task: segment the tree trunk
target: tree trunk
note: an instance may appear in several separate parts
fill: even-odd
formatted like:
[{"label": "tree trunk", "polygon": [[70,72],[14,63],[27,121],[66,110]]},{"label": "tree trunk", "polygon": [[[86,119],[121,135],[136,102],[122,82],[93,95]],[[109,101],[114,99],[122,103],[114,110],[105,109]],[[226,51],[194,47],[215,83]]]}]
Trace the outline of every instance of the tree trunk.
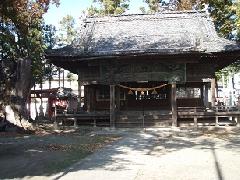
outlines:
[{"label": "tree trunk", "polygon": [[[34,100],[35,114],[35,120],[38,121],[38,115],[37,102],[36,97],[37,99],[36,92],[34,95]],[[36,85],[34,82],[34,92],[36,89]]]},{"label": "tree trunk", "polygon": [[19,59],[17,63],[16,76],[15,74],[16,78],[12,83],[13,85],[11,89],[10,96],[10,100],[6,102],[5,103],[5,107],[6,119],[11,123],[17,126],[21,127],[25,129],[32,129],[31,125],[28,121],[28,113],[26,104],[30,94],[31,86],[31,60],[27,59]]}]

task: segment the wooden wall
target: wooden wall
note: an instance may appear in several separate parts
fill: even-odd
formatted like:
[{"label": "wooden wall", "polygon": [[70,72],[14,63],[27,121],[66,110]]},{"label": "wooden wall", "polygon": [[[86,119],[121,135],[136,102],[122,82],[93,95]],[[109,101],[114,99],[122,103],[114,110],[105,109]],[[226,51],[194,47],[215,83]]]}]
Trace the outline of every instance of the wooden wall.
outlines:
[{"label": "wooden wall", "polygon": [[174,63],[150,61],[102,61],[100,62],[90,62],[84,66],[79,66],[79,70],[81,81],[86,82],[90,84],[94,81],[100,84],[107,84],[109,85],[115,83],[126,82],[149,81],[166,81],[173,82],[171,81],[182,82],[186,81],[186,63]]},{"label": "wooden wall", "polygon": [[[171,86],[167,85],[164,90],[158,90],[158,94],[162,93],[166,93],[166,98],[164,99],[140,99],[142,100],[136,99],[136,98],[135,94],[131,95],[128,94],[128,89],[124,89],[120,88],[120,91],[123,91],[124,95],[124,97],[121,96],[121,99],[119,105],[119,109],[117,110],[143,110],[141,109],[150,110],[170,110],[171,108],[171,95],[170,97],[171,90]],[[109,93],[109,88],[111,88],[107,85],[86,85],[84,89],[85,89],[85,102],[84,109],[90,111],[94,111],[109,110],[110,105],[110,101],[109,98],[105,99],[99,99],[99,94],[98,93],[99,89],[101,89],[106,92]],[[177,98],[177,106],[180,107],[199,107],[204,106],[202,94],[203,94],[201,91],[201,93],[200,97],[196,98]],[[178,84],[177,87],[186,87],[199,88],[202,90],[203,83],[193,82],[192,83]],[[137,83],[131,83],[127,85],[131,87],[136,87]],[[144,87],[144,84],[140,84],[139,87]],[[161,84],[164,82],[160,82],[157,84]],[[155,82],[156,86],[157,82]],[[148,87],[150,83],[148,83]],[[145,86],[146,88],[146,83]]]}]

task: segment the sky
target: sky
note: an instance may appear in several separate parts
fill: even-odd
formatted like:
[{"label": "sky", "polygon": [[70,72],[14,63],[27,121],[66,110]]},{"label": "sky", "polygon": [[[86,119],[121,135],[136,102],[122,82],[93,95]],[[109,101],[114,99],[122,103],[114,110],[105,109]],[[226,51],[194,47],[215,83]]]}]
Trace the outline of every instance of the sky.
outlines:
[{"label": "sky", "polygon": [[[65,16],[69,14],[70,15],[72,15],[75,19],[77,23],[80,16],[81,16],[81,12],[91,6],[93,0],[60,0],[60,6],[58,7],[54,6],[56,5],[51,5],[48,11],[44,16],[44,17],[46,24],[52,24],[56,26],[58,28],[60,20]],[[127,13],[141,13],[141,10],[140,12],[139,7],[144,6],[142,7],[147,7],[147,5],[142,1],[144,0],[130,0],[129,5],[129,11],[128,9]]]}]

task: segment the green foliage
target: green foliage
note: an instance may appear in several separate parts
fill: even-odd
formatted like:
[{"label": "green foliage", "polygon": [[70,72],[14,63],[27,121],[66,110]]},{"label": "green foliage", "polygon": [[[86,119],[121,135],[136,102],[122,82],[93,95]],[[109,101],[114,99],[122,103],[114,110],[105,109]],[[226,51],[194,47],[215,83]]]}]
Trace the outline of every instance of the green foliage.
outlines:
[{"label": "green foliage", "polygon": [[[240,35],[240,3],[236,1],[228,0],[175,0],[171,0],[167,2],[163,0],[144,0],[148,5],[149,7],[149,11],[147,12],[153,13],[158,12],[163,5],[166,6],[176,6],[178,11],[179,10],[190,10],[194,8],[197,10],[200,10],[206,7],[203,6],[208,6],[208,10],[212,19],[213,19],[216,29],[219,35],[225,38],[232,39],[230,38],[239,39]],[[239,62],[237,62],[233,64],[216,73],[217,78],[221,78],[222,75],[227,76],[230,74],[232,74],[240,71],[240,67]],[[237,32],[237,37],[232,35],[233,34],[231,33],[235,31]]]},{"label": "green foliage", "polygon": [[[55,47],[56,45],[56,30],[55,26],[51,25],[42,24],[42,33],[43,37],[44,45],[46,49],[51,49]],[[50,84],[49,87],[50,88],[51,88],[51,84],[52,76],[57,74],[57,70],[55,66],[46,62],[44,62],[44,69],[43,73],[42,78],[43,81],[48,80]]]},{"label": "green foliage", "polygon": [[74,81],[75,79],[74,74],[69,72],[67,75],[67,76],[68,79],[66,80],[70,81]]},{"label": "green foliage", "polygon": [[236,24],[237,38],[239,41],[240,37],[240,2],[236,3],[234,3],[233,8],[236,12]]},{"label": "green foliage", "polygon": [[93,3],[100,3],[101,7],[99,8],[92,6],[91,7],[87,9],[87,14],[90,16],[98,15],[102,16],[107,15],[117,15],[122,14],[128,10],[129,4],[128,5],[129,0],[94,0]]},{"label": "green foliage", "polygon": [[232,0],[224,0],[226,1],[218,0],[205,0],[201,2],[203,3],[207,3],[209,5],[209,9],[211,17],[212,17],[215,24],[215,26],[217,30],[220,35],[226,38],[229,38],[231,34],[231,33],[236,27],[235,20],[236,22],[236,10],[234,7],[234,3],[233,5]]},{"label": "green foliage", "polygon": [[142,14],[146,14],[147,12],[145,8],[146,7],[141,7],[139,8],[142,13]]},{"label": "green foliage", "polygon": [[102,13],[101,10],[100,10],[92,5],[91,6],[91,7],[87,9],[87,12],[88,16],[92,16],[99,15]]},{"label": "green foliage", "polygon": [[[212,17],[215,24],[216,29],[218,32],[220,36],[227,38],[232,38],[237,39],[237,37],[233,37],[232,33],[233,31],[237,31],[239,35],[239,28],[238,24],[239,20],[239,11],[238,13],[239,4],[237,3],[233,3],[233,1],[231,0],[219,1],[221,0],[206,0],[202,2],[204,2],[209,4],[209,8],[211,17]],[[239,72],[240,70],[240,66],[239,61],[237,61],[229,66],[217,72],[216,75],[217,79],[223,78],[222,77],[222,75],[226,77],[230,75],[231,76],[235,73]]]},{"label": "green foliage", "polygon": [[52,49],[56,44],[56,30],[55,26],[51,25],[49,25],[43,24],[42,27],[42,31],[43,39],[45,47],[45,48],[50,49]]},{"label": "green foliage", "polygon": [[153,13],[158,12],[161,5],[162,0],[144,0],[144,2],[148,4],[149,9],[148,13]]},{"label": "green foliage", "polygon": [[74,28],[75,24],[75,20],[72,16],[68,15],[64,17],[63,18],[60,22],[60,33],[57,38],[58,44],[58,46],[63,46],[71,44],[75,37],[76,37],[77,33],[77,31],[75,27]]},{"label": "green foliage", "polygon": [[[2,0],[0,8],[1,16],[1,29],[2,31],[0,39],[1,41],[1,54],[2,66],[8,66],[9,62],[16,64],[19,59],[29,59],[31,62],[32,73],[34,78],[34,81],[38,81],[40,79],[42,72],[42,63],[44,52],[44,47],[43,43],[41,30],[42,16],[47,10],[51,2],[50,0],[33,1],[29,0]],[[10,73],[5,72],[4,75],[9,78]],[[59,3],[55,0],[54,3]],[[14,71],[12,68],[10,72]],[[14,80],[10,78],[9,81]]]},{"label": "green foliage", "polygon": [[197,7],[193,7],[201,3],[201,1],[199,0],[180,0],[182,1],[178,1],[178,8],[177,6],[178,10],[191,10]]}]

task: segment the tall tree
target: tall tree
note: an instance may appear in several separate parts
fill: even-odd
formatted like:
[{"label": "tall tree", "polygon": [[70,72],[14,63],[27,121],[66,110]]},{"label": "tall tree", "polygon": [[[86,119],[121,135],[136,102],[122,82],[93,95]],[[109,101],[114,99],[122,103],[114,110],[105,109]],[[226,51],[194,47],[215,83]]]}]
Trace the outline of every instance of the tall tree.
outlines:
[{"label": "tall tree", "polygon": [[169,10],[176,10],[179,8],[177,8],[179,4],[179,2],[185,1],[186,0],[179,1],[181,0],[144,0],[144,2],[148,4],[148,11],[146,12],[151,13],[156,13],[160,11]]},{"label": "tall tree", "polygon": [[236,29],[238,40],[240,39],[240,3],[238,3],[240,2],[236,3],[235,2],[234,7],[236,11]]},{"label": "tall tree", "polygon": [[200,3],[200,1],[196,0],[180,0],[176,1],[178,0],[174,1],[177,3],[177,9],[181,11],[182,10],[192,10],[194,6],[196,3]]},{"label": "tall tree", "polygon": [[58,4],[57,0],[2,0],[0,7],[0,12],[1,32],[0,36],[1,46],[1,63],[0,70],[2,75],[0,84],[2,92],[0,99],[0,111],[6,110],[8,120],[17,125],[24,126],[24,118],[27,117],[26,110],[26,104],[30,91],[32,83],[32,76],[34,81],[38,81],[42,75],[42,64],[44,49],[41,30],[42,16],[48,10],[50,3]]},{"label": "tall tree", "polygon": [[[47,25],[45,23],[42,27],[43,33],[43,37],[44,45],[45,45],[47,49],[53,49],[56,45],[57,38],[56,37],[56,30],[55,26],[51,25]],[[44,71],[44,75],[43,80],[48,80],[49,84],[49,89],[51,89],[51,83],[53,78],[54,77],[52,76],[57,74],[57,68],[53,65],[46,62],[45,61]]]},{"label": "tall tree", "polygon": [[94,7],[96,6],[92,6],[87,10],[87,14],[91,16],[98,15],[117,15],[122,14],[128,10],[129,6],[128,2],[130,1],[128,0],[94,0],[93,3],[100,3],[101,8]]},{"label": "tall tree", "polygon": [[59,32],[60,31],[59,35],[57,37],[58,43],[57,41],[59,47],[60,46],[65,46],[71,44],[75,37],[76,37],[77,33],[77,31],[75,27],[75,19],[70,15],[66,15],[68,16],[63,17],[63,19],[59,22],[60,26]]},{"label": "tall tree", "polygon": [[[239,32],[238,19],[239,18],[238,14],[237,7],[239,7],[239,3],[234,3],[234,1],[230,0],[226,0],[222,1],[218,0],[203,0],[201,1],[202,5],[204,3],[208,5],[208,9],[210,13],[210,15],[213,19],[216,29],[220,36],[230,39],[238,39],[238,33],[234,35],[233,32]],[[217,80],[218,79],[229,79],[225,77],[231,76],[235,73],[240,71],[240,66],[239,62],[236,62],[216,73]]]},{"label": "tall tree", "polygon": [[162,0],[145,0],[144,2],[148,4],[149,10],[148,12],[150,13],[154,13],[159,11],[160,9],[160,5],[161,7]]},{"label": "tall tree", "polygon": [[53,49],[56,45],[56,27],[53,25],[43,24],[42,27],[43,38],[44,44],[45,45],[47,49]]},{"label": "tall tree", "polygon": [[[75,19],[70,15],[68,15],[64,17],[63,18],[59,23],[60,25],[60,32],[58,36],[57,37],[57,46],[61,47],[63,46],[70,45],[76,37],[77,35],[77,30],[75,26]],[[64,87],[65,74],[63,69],[57,67],[58,73],[59,79],[58,77],[59,83],[59,88],[61,85],[61,73],[63,78],[62,79],[63,83],[62,86]]]},{"label": "tall tree", "polygon": [[222,1],[218,0],[202,0],[201,3],[204,4],[202,3],[208,4],[208,9],[212,18],[213,18],[215,25],[215,26],[217,30],[220,35],[226,38],[231,38],[231,34],[234,29],[236,28],[236,23],[235,25],[236,19],[236,9],[234,8],[234,4],[232,0],[226,0]]}]

